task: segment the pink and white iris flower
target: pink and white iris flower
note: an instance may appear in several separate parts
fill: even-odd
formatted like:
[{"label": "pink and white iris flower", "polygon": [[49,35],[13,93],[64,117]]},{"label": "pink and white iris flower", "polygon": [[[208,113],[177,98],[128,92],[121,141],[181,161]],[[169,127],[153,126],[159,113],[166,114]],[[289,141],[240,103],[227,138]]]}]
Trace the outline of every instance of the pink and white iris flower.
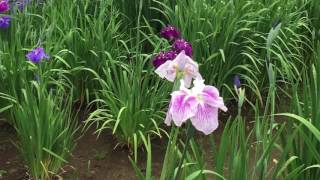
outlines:
[{"label": "pink and white iris flower", "polygon": [[178,79],[182,78],[186,87],[190,87],[192,80],[197,78],[202,80],[199,70],[198,64],[194,61],[182,51],[177,55],[175,59],[171,61],[167,61],[163,64],[158,67],[155,72],[162,78],[164,78],[168,80],[169,81],[173,82]]},{"label": "pink and white iris flower", "polygon": [[219,96],[219,90],[213,86],[209,86],[204,84],[204,80],[196,79],[194,82],[194,88],[190,89],[185,88],[184,81],[181,80],[181,85],[179,91],[174,91],[171,95],[172,97],[167,115],[165,122],[167,125],[171,125],[172,120],[175,125],[180,127],[183,123],[190,119],[193,126],[198,130],[202,132],[207,135],[213,132],[218,126],[218,110],[227,111],[227,108],[224,104],[223,98]]}]

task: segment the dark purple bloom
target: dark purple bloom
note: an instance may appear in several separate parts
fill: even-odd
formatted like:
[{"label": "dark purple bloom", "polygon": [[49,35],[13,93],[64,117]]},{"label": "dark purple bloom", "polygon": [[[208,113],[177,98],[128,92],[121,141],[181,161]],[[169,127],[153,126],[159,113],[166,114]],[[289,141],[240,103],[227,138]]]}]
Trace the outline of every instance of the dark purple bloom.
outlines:
[{"label": "dark purple bloom", "polygon": [[238,90],[241,86],[240,76],[238,75],[237,74],[234,78],[234,85]]},{"label": "dark purple bloom", "polygon": [[183,39],[179,39],[177,40],[176,40],[172,46],[172,50],[176,51],[178,54],[182,51],[184,50],[186,55],[189,55],[187,56],[192,57],[192,45],[190,43]]},{"label": "dark purple bloom", "polygon": [[165,55],[164,53],[166,60],[172,60],[176,58],[177,54],[175,51],[170,50],[170,51],[165,52]]},{"label": "dark purple bloom", "polygon": [[45,59],[49,59],[50,57],[45,53],[43,48],[41,47],[39,47],[34,49],[26,55],[27,59],[30,61],[34,63],[38,63],[42,60]]},{"label": "dark purple bloom", "polygon": [[10,10],[9,1],[7,0],[0,0],[0,13],[4,13]]},{"label": "dark purple bloom", "polygon": [[25,7],[29,2],[29,0],[18,0],[17,2],[16,0],[16,5],[17,5],[19,10],[22,11],[23,11]]},{"label": "dark purple bloom", "polygon": [[11,18],[8,16],[1,16],[0,19],[0,28],[8,28],[10,24]]},{"label": "dark purple bloom", "polygon": [[180,38],[180,32],[173,26],[169,25],[163,28],[162,29],[160,33],[161,37],[162,37],[168,40],[173,40],[179,38]]},{"label": "dark purple bloom", "polygon": [[175,58],[177,55],[178,54],[174,51],[170,51],[166,52],[161,52],[155,56],[155,57],[152,63],[153,63],[154,67],[157,68],[164,63],[169,60],[171,60],[175,59]]}]

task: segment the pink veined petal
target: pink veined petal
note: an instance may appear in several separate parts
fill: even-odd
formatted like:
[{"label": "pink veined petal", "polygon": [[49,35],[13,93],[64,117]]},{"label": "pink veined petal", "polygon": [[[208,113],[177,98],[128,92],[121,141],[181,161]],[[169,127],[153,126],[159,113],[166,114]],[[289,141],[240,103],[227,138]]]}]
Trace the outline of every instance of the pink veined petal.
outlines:
[{"label": "pink veined petal", "polygon": [[224,103],[223,98],[219,96],[219,93],[218,89],[212,86],[205,86],[202,93],[202,96],[205,103],[208,104],[213,107],[218,108],[225,112],[228,110]]},{"label": "pink veined petal", "polygon": [[176,71],[173,66],[172,61],[166,61],[165,63],[161,65],[155,70],[156,74],[158,74],[161,78],[165,78],[170,81],[173,82],[174,82],[174,81],[176,77]]},{"label": "pink veined petal", "polygon": [[219,124],[218,119],[218,108],[211,107],[210,105],[206,104],[199,104],[197,107],[197,111],[195,115],[191,119],[192,125],[198,130],[202,132],[206,135],[210,134],[211,133],[215,130],[216,130]]},{"label": "pink veined petal", "polygon": [[190,118],[195,115],[197,103],[196,98],[192,96],[188,96],[185,91],[176,91],[172,93],[171,106],[169,112],[171,115],[172,119],[176,125],[177,126],[181,126],[183,122],[187,121]]},{"label": "pink veined petal", "polygon": [[208,94],[213,97],[219,97],[220,93],[219,95],[219,91],[216,87],[207,85],[207,86],[204,87],[203,92],[204,92]]}]

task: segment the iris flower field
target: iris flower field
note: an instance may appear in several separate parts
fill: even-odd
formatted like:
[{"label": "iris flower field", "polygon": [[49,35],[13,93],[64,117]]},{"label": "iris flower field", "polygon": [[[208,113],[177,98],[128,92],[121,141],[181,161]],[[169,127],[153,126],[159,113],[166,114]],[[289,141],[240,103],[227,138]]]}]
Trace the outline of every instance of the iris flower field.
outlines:
[{"label": "iris flower field", "polygon": [[0,180],[158,180],[320,180],[320,0],[0,0]]}]

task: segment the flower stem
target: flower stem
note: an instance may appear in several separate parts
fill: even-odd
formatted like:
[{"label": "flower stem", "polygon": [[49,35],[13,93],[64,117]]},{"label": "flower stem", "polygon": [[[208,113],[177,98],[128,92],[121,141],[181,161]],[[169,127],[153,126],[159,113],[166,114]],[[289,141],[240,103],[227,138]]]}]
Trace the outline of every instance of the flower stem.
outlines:
[{"label": "flower stem", "polygon": [[193,138],[195,130],[193,126],[192,127],[191,122],[188,122],[187,131],[186,135],[187,135],[185,144],[182,156],[180,160],[178,168],[176,177],[178,177],[175,179],[179,179],[181,174],[181,169],[183,164],[184,158],[185,160],[186,153],[189,147],[190,143],[190,142]]}]

